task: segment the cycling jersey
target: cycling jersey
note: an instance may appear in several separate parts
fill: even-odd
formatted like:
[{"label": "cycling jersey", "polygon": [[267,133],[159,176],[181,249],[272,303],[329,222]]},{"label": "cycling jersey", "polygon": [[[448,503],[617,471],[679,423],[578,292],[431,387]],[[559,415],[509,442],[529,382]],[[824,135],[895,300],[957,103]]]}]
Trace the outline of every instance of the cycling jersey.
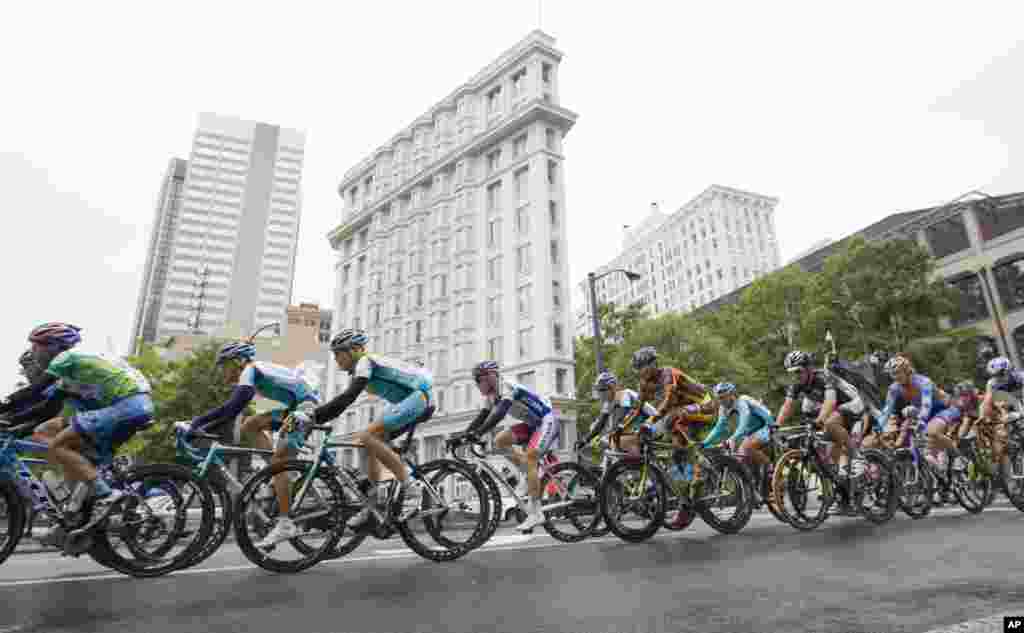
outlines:
[{"label": "cycling jersey", "polygon": [[934,420],[940,420],[944,422],[948,425],[955,425],[959,423],[963,417],[961,409],[956,406],[952,406],[943,409],[934,415],[931,419]]},{"label": "cycling jersey", "polygon": [[69,401],[65,407],[65,416],[70,417],[76,411],[90,411],[108,408],[116,402],[130,396],[150,392],[151,388],[147,379],[136,369],[123,360],[107,356],[90,354],[72,350],[67,350],[54,357],[45,373],[58,379],[57,388],[68,395]]},{"label": "cycling jersey", "polygon": [[768,408],[761,402],[749,396],[739,395],[733,405],[727,409],[724,405],[719,407],[718,420],[704,441],[704,447],[712,446],[718,443],[727,431],[729,419],[733,413],[738,413],[738,421],[735,431],[729,439],[736,441],[758,432],[775,424],[775,419]]},{"label": "cycling jersey", "polygon": [[302,402],[319,400],[319,396],[316,386],[302,371],[270,363],[259,361],[255,361],[246,366],[239,377],[238,385],[252,387],[256,394],[293,408]]},{"label": "cycling jersey", "polygon": [[511,406],[506,414],[511,417],[527,424],[532,428],[540,426],[547,416],[553,413],[552,404],[548,399],[538,394],[526,386],[500,379],[496,393],[486,398],[487,407],[493,409],[500,400],[511,400]]},{"label": "cycling jersey", "polygon": [[935,386],[928,377],[918,374],[913,374],[909,385],[905,387],[898,382],[893,382],[888,390],[885,406],[878,419],[878,425],[883,425],[894,412],[900,411],[907,406],[918,407],[920,422],[927,422],[946,405],[940,399],[935,397]]},{"label": "cycling jersey", "polygon": [[864,404],[857,389],[850,383],[824,369],[817,369],[813,371],[811,380],[807,383],[794,383],[789,386],[786,393],[786,398],[794,400],[803,397],[802,410],[806,413],[817,414],[826,400],[831,397],[835,398],[837,409],[847,416],[858,416],[862,414],[864,409]]},{"label": "cycling jersey", "polygon": [[639,402],[650,402],[657,401],[659,408],[666,397],[666,393],[670,393],[670,399],[666,406],[666,411],[692,404],[705,404],[711,401],[710,393],[706,386],[698,382],[680,370],[669,367],[659,368],[654,380],[641,382],[639,386],[639,398],[636,406],[639,407]]},{"label": "cycling jersey", "polygon": [[600,415],[612,416],[613,428],[617,428],[631,411],[638,408],[638,413],[632,418],[632,425],[634,430],[638,429],[647,420],[657,414],[656,408],[649,404],[640,402],[637,392],[629,389],[620,389],[613,401],[607,401],[603,404]]},{"label": "cycling jersey", "polygon": [[367,380],[366,390],[370,393],[378,396],[391,403],[398,403],[414,392],[419,391],[429,396],[432,390],[433,376],[428,370],[395,359],[367,353],[358,361],[352,373],[353,378],[363,378]]}]

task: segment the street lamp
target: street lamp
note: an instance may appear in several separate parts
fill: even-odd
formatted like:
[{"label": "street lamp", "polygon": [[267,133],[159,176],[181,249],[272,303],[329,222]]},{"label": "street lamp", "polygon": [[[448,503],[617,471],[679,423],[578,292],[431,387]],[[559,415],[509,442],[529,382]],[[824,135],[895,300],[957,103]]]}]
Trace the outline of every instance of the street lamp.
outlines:
[{"label": "street lamp", "polygon": [[643,275],[624,269],[615,269],[604,272],[600,275],[596,275],[592,272],[588,274],[588,279],[594,336],[595,354],[596,359],[597,373],[599,374],[605,370],[603,355],[601,349],[601,337],[595,285],[596,281],[610,274],[617,272],[621,272],[626,275],[627,279],[631,282],[641,279]]},{"label": "street lamp", "polygon": [[276,322],[274,323],[266,324],[255,331],[249,338],[249,342],[254,342],[256,335],[266,329],[273,327],[274,329],[274,334],[279,337],[281,336],[280,322]]}]

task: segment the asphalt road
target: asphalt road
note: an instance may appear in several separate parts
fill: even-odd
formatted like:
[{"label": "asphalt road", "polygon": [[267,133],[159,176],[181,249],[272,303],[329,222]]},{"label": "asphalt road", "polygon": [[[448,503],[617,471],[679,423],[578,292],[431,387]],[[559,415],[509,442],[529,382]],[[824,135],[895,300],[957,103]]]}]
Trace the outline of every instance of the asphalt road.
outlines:
[{"label": "asphalt road", "polygon": [[152,580],[137,580],[112,573],[87,560],[70,560],[48,553],[13,556],[0,569],[0,591],[6,608],[0,611],[0,633],[220,631],[293,633],[400,632],[659,633],[673,631],[768,631],[905,632],[1002,630],[1001,613],[1024,614],[1024,557],[1019,556],[1024,513],[998,505],[975,517],[957,508],[936,510],[932,516],[915,522],[901,515],[885,526],[873,526],[859,519],[833,518],[816,532],[800,533],[759,513],[741,534],[723,537],[700,523],[681,533],[661,533],[645,544],[627,544],[610,537],[573,544],[558,543],[541,533],[525,537],[503,529],[492,543],[454,563],[436,564],[417,558],[398,540],[369,542],[345,559],[329,562],[297,575],[273,575],[252,566],[230,545],[200,567]]}]

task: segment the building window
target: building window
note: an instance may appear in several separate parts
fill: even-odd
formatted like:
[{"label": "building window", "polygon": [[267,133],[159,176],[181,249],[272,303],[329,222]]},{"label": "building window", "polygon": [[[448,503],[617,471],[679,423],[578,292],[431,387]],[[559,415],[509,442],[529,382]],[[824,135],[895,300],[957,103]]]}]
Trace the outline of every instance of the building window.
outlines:
[{"label": "building window", "polygon": [[493,114],[500,111],[500,105],[501,87],[499,86],[494,88],[489,92],[487,94],[487,99],[488,115]]},{"label": "building window", "polygon": [[515,218],[515,224],[516,232],[521,236],[529,234],[529,207],[521,207],[516,209]]},{"label": "building window", "polygon": [[531,311],[531,287],[529,284],[518,289],[517,296],[518,315],[522,318],[530,319]]},{"label": "building window", "polygon": [[547,166],[547,181],[550,187],[554,187],[557,183],[557,164],[554,160],[549,160]]},{"label": "building window", "polygon": [[561,306],[561,290],[559,281],[552,281],[552,291],[553,307],[558,310]]},{"label": "building window", "polygon": [[551,240],[550,245],[550,249],[551,261],[553,266],[559,266],[559,255],[558,240]]},{"label": "building window", "polygon": [[489,360],[493,360],[499,363],[501,362],[502,341],[501,337],[488,339],[487,348],[487,357]]},{"label": "building window", "polygon": [[489,260],[487,266],[487,275],[488,285],[491,287],[500,287],[501,283],[501,269],[502,257],[496,257]]},{"label": "building window", "polygon": [[512,97],[514,100],[524,96],[526,83],[526,69],[522,69],[512,75],[511,79],[512,87]]},{"label": "building window", "polygon": [[366,268],[366,256],[362,256],[358,259],[357,276],[357,280],[361,281],[364,277]]},{"label": "building window", "polygon": [[520,245],[516,250],[517,256],[517,270],[519,274],[526,275],[530,274],[530,244]]},{"label": "building window", "polygon": [[557,203],[554,201],[549,201],[548,209],[549,211],[549,219],[551,228],[554,229],[558,227],[558,222]]},{"label": "building window", "polygon": [[346,264],[343,268],[342,282],[342,286],[345,287],[348,285],[350,276],[350,270],[351,266]]},{"label": "building window", "polygon": [[500,326],[501,322],[501,296],[489,298],[487,301],[488,319],[488,326]]},{"label": "building window", "polygon": [[487,210],[490,215],[501,211],[501,182],[499,181],[488,186],[487,191]]},{"label": "building window", "polygon": [[962,215],[958,214],[952,217],[925,228],[925,236],[935,258],[942,258],[969,248],[970,242]]},{"label": "building window", "polygon": [[974,205],[975,211],[983,241],[987,241],[1024,227],[1024,201],[1019,201],[1009,206],[1000,209],[986,201]]},{"label": "building window", "polygon": [[550,84],[552,77],[552,65],[547,63],[542,63],[542,82],[546,84]]},{"label": "building window", "polygon": [[555,352],[560,353],[564,351],[564,347],[563,326],[557,323],[553,325],[553,343]]},{"label": "building window", "polygon": [[497,149],[487,154],[487,160],[488,174],[491,174],[497,171],[500,167],[501,155],[501,149]]},{"label": "building window", "polygon": [[528,168],[524,168],[515,172],[514,177],[514,183],[517,200],[520,204],[528,201]]},{"label": "building window", "polygon": [[982,289],[980,280],[977,274],[970,274],[951,282],[960,292],[960,313],[952,320],[955,327],[963,324],[988,318],[989,314]]},{"label": "building window", "polygon": [[519,158],[526,154],[527,134],[522,134],[513,141],[513,158]]},{"label": "building window", "polygon": [[518,336],[518,346],[519,360],[525,360],[531,354],[532,340],[532,328],[527,328],[519,331]]},{"label": "building window", "polygon": [[993,269],[997,287],[1002,303],[1010,312],[1024,307],[1024,254],[1020,254],[1016,260],[1001,264]]},{"label": "building window", "polygon": [[559,394],[567,394],[567,388],[568,369],[556,369],[555,374],[556,381],[555,390]]}]

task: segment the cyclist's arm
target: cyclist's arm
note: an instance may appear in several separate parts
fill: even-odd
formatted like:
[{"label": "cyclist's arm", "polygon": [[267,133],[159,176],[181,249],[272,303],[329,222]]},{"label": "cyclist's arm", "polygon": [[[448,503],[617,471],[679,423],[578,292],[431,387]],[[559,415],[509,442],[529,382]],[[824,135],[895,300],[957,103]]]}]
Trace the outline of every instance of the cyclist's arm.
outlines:
[{"label": "cyclist's arm", "polygon": [[486,417],[481,425],[475,432],[476,435],[483,435],[489,432],[501,422],[507,414],[512,404],[512,400],[508,398],[500,398],[492,409],[485,409],[480,413],[487,413]]},{"label": "cyclist's arm", "polygon": [[795,399],[791,396],[787,396],[782,407],[779,412],[778,416],[776,418],[776,425],[781,427],[788,419],[792,415]]},{"label": "cyclist's arm", "polygon": [[983,418],[990,418],[994,416],[993,405],[993,391],[990,383],[987,388],[981,406],[981,413]]},{"label": "cyclist's arm", "polygon": [[664,416],[668,410],[673,398],[673,393],[676,388],[674,382],[669,384],[665,385],[665,394],[663,400],[656,409],[658,418]]},{"label": "cyclist's arm", "polygon": [[759,417],[752,414],[751,405],[744,400],[740,400],[738,404],[738,409],[739,417],[736,429],[730,439],[734,441],[740,440],[753,433],[758,428],[760,419]]},{"label": "cyclist's arm", "polygon": [[343,392],[328,402],[315,409],[313,417],[317,424],[324,424],[336,418],[348,408],[359,396],[364,390],[369,382],[368,378],[361,376],[354,376],[350,382],[348,388]]},{"label": "cyclist's arm", "polygon": [[45,390],[54,384],[60,379],[55,375],[47,373],[37,382],[29,385],[13,393],[0,402],[0,414],[15,410],[29,404],[41,401]]},{"label": "cyclist's arm", "polygon": [[20,424],[32,421],[36,421],[40,424],[56,417],[60,416],[64,406],[64,394],[58,390],[54,395],[41,402],[7,416],[7,421],[13,424]]},{"label": "cyclist's arm", "polygon": [[209,432],[219,427],[238,416],[252,400],[255,396],[255,388],[249,385],[237,385],[234,389],[230,398],[225,404],[194,419],[191,425],[193,430],[204,432]]},{"label": "cyclist's arm", "polygon": [[718,418],[715,425],[710,431],[708,435],[702,444],[703,448],[707,448],[718,444],[726,433],[729,416],[725,414],[724,408],[720,408]]}]

